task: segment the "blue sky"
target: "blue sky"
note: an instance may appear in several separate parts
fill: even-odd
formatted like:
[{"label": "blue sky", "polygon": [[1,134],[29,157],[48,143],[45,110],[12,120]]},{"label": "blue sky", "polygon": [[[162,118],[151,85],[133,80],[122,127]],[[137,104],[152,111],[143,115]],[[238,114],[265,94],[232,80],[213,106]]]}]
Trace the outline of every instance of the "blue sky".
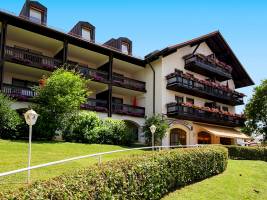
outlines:
[{"label": "blue sky", "polygon": [[[80,20],[87,21],[96,26],[96,41],[102,43],[113,37],[125,36],[133,40],[133,54],[143,56],[152,51],[163,48],[167,46],[185,41],[216,30],[221,32],[243,65],[254,81],[257,86],[263,78],[267,78],[267,1],[253,0],[223,0],[219,1],[199,0],[145,0],[86,0],[40,0],[48,9],[48,24],[68,32],[76,22]],[[1,0],[0,8],[18,14],[25,0]],[[248,98],[251,96],[253,87],[247,87],[238,90],[247,94]],[[242,110],[244,106],[238,106],[238,112]]]}]

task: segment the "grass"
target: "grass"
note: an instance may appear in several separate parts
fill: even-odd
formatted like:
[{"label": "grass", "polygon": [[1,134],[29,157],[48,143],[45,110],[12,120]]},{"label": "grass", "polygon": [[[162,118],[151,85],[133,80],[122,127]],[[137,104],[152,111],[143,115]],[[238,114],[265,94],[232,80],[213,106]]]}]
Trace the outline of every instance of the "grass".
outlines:
[{"label": "grass", "polygon": [[[125,149],[129,147],[125,147],[112,145],[86,144],[70,143],[62,142],[33,142],[32,147],[32,159],[31,166],[35,165],[49,162],[72,157],[96,153],[101,152],[105,152],[115,150]],[[21,168],[27,167],[28,145],[27,141],[18,141],[0,140],[0,173]],[[98,158],[88,158],[80,160],[70,162],[63,164],[48,167],[39,169],[32,170],[31,175],[31,181],[39,180],[43,180],[51,178],[59,175],[63,173],[71,173],[75,170],[83,168],[98,162]],[[18,174],[0,178],[0,191],[5,190],[21,187],[24,185],[27,177],[27,171],[22,173]],[[105,161],[113,159],[122,157],[126,155],[130,155],[142,153],[142,150],[135,150],[131,151],[118,153],[102,156],[102,161]]]},{"label": "grass", "polygon": [[229,160],[227,170],[223,173],[214,177],[209,178],[197,183],[187,186],[167,195],[163,200],[174,200],[178,199],[185,200],[204,200],[208,199],[217,200],[253,200],[260,200],[267,199],[267,162],[261,161],[235,160]]}]

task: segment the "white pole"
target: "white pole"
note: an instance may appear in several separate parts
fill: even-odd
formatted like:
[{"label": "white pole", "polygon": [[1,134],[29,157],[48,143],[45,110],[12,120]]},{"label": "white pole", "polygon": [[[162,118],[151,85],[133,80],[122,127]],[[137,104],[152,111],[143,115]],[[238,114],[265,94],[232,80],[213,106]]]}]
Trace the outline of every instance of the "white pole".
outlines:
[{"label": "white pole", "polygon": [[154,151],[154,133],[152,133],[152,151]]},{"label": "white pole", "polygon": [[[32,133],[32,125],[29,125],[29,138],[28,153],[28,168],[30,168],[31,162],[31,147]],[[30,179],[31,169],[28,169],[27,183],[29,184],[30,183]]]},{"label": "white pole", "polygon": [[101,156],[102,155],[99,155],[98,160],[98,164],[100,167],[101,164],[101,159],[102,161]]}]

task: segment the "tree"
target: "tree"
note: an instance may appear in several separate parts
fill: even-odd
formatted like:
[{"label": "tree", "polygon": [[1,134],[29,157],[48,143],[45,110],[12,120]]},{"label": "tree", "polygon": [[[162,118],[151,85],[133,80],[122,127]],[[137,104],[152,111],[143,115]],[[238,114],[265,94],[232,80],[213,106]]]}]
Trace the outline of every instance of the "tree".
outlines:
[{"label": "tree", "polygon": [[152,137],[151,130],[150,132],[150,127],[153,123],[156,127],[156,130],[154,135],[155,143],[156,144],[160,144],[161,141],[163,137],[164,137],[167,130],[169,126],[166,120],[162,115],[159,114],[155,115],[154,115],[146,119],[143,129],[145,136],[147,145],[151,145]]},{"label": "tree", "polygon": [[40,116],[39,117],[36,125],[37,133],[36,137],[41,138],[48,139],[52,139],[55,135],[57,131],[62,131],[66,126],[68,122],[73,116],[77,114],[80,109],[81,104],[85,103],[88,95],[87,85],[88,81],[81,77],[81,75],[72,71],[67,71],[63,69],[58,69],[52,73],[50,77],[46,79],[44,84],[36,88],[37,95],[35,98],[36,104],[34,108]]},{"label": "tree", "polygon": [[243,131],[250,135],[253,134],[260,135],[258,134],[263,134],[265,139],[266,139],[267,129],[267,79],[266,79],[262,81],[260,85],[255,87],[254,89],[254,93],[252,97],[247,104],[245,108],[245,115],[247,119],[245,123],[245,128],[244,126]]},{"label": "tree", "polygon": [[3,94],[0,91],[0,137],[3,138],[10,138],[16,130],[18,125],[21,123],[21,120],[17,112],[16,111],[11,109],[11,105],[12,103],[11,99],[7,97]]}]

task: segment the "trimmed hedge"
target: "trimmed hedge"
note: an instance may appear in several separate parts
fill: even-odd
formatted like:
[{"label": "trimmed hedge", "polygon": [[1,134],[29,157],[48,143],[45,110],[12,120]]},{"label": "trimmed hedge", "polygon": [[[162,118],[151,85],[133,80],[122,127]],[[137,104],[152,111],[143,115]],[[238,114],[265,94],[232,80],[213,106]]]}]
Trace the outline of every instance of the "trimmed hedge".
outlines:
[{"label": "trimmed hedge", "polygon": [[0,199],[90,199],[160,199],[162,196],[176,188],[221,173],[226,169],[228,156],[227,149],[223,147],[205,147],[199,148],[180,149],[157,152],[148,152],[141,155],[137,155],[105,163],[100,166],[95,165],[71,174],[65,174],[47,181],[41,181],[33,184],[26,188],[0,195]]},{"label": "trimmed hedge", "polygon": [[251,147],[237,146],[231,145],[229,146],[225,146],[228,150],[229,158],[233,159],[242,160],[260,160],[267,161],[267,147]]}]

